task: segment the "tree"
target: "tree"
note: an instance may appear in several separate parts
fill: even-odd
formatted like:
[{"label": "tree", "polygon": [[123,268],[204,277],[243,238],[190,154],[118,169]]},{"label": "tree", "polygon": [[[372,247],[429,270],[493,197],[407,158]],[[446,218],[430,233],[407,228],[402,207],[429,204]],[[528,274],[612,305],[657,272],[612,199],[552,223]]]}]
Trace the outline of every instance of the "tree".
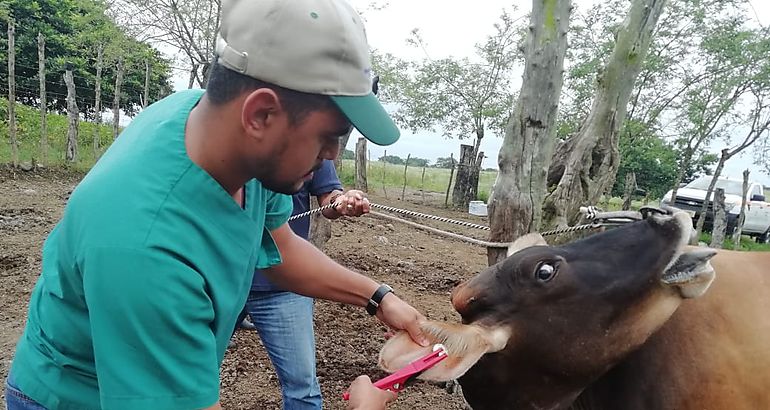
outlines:
[{"label": "tree", "polygon": [[111,12],[119,23],[135,36],[149,42],[169,45],[184,56],[183,62],[190,68],[189,89],[195,84],[205,88],[211,63],[214,57],[221,12],[221,0],[115,0]]},{"label": "tree", "polygon": [[[616,179],[612,192],[613,196],[622,196],[624,191],[624,182],[627,174],[631,173],[635,174],[637,186],[652,198],[661,198],[672,185],[676,177],[678,169],[677,160],[677,152],[672,146],[648,130],[645,134],[638,131],[633,131],[634,138],[631,137],[632,133],[623,132],[620,137],[619,148],[621,160]],[[625,127],[641,125],[634,123],[627,123]]]},{"label": "tree", "polygon": [[399,165],[403,165],[404,163],[404,159],[398,156],[394,155],[384,155],[379,158],[379,160],[387,163]]},{"label": "tree", "polygon": [[[746,122],[750,124],[747,133],[739,143],[729,148],[722,149],[721,154],[700,211],[700,215],[706,214],[714,188],[726,162],[731,158],[748,148],[761,139],[768,140],[770,131],[770,63],[765,67],[760,67],[751,88],[754,106],[746,117]],[[692,244],[696,244],[703,229],[705,218],[701,216],[696,223],[696,234],[692,239]],[[770,52],[770,41],[765,41],[764,47],[759,47],[763,54]],[[744,53],[747,48],[753,47],[743,47]]]},{"label": "tree", "polygon": [[565,142],[560,149],[556,161],[562,166],[558,182],[551,193],[546,197],[544,208],[544,219],[548,225],[566,226],[577,217],[579,206],[585,202],[596,203],[601,195],[609,191],[613,185],[619,164],[618,140],[620,130],[625,118],[634,83],[642,68],[642,64],[648,52],[654,30],[666,0],[632,0],[630,9],[618,31],[613,50],[602,72],[598,75],[595,95],[590,113],[576,135]]},{"label": "tree", "polygon": [[[46,88],[48,109],[62,113],[66,112],[67,89],[61,78],[64,73],[65,63],[70,62],[73,66],[73,74],[77,95],[76,102],[82,113],[92,112],[95,98],[96,52],[103,43],[112,52],[108,57],[121,53],[130,67],[141,64],[141,69],[127,69],[124,84],[125,93],[123,109],[130,114],[140,107],[142,91],[144,86],[144,61],[149,54],[153,75],[150,82],[150,94],[155,97],[164,96],[171,90],[169,62],[161,57],[159,52],[148,45],[126,35],[105,14],[106,4],[98,0],[7,0],[7,8],[17,23],[17,49],[16,64],[17,100],[26,105],[36,105],[39,99],[38,58],[37,36],[41,32],[46,40]],[[115,72],[114,68],[106,67],[103,74],[104,93],[112,96]],[[0,48],[0,60],[6,60],[5,48]],[[0,72],[0,77],[5,81],[8,73]],[[0,21],[0,27],[4,32],[7,24]]]},{"label": "tree", "polygon": [[[470,180],[477,178],[480,165],[478,154],[481,141],[489,129],[501,136],[511,111],[513,96],[510,90],[511,78],[510,71],[515,61],[516,41],[518,32],[514,20],[507,13],[503,13],[499,22],[494,25],[496,31],[484,42],[476,46],[477,56],[476,60],[447,58],[435,60],[428,56],[425,60],[415,63],[406,62],[389,55],[374,57],[374,69],[382,77],[381,82],[390,85],[382,97],[384,101],[394,103],[397,108],[393,116],[399,124],[414,131],[442,129],[449,138],[464,138],[471,137],[475,139],[471,165],[471,173],[463,178]],[[475,198],[477,186],[471,186],[462,198],[453,198],[456,204],[462,205]],[[422,39],[418,31],[414,30],[411,40],[412,44],[426,51],[428,47]]]},{"label": "tree", "polygon": [[455,162],[453,158],[449,157],[440,157],[438,158],[437,158],[433,167],[438,168],[443,168],[447,169],[452,168],[455,164]]},{"label": "tree", "polygon": [[[547,171],[551,157],[556,131],[556,119],[563,80],[563,64],[567,46],[567,31],[571,5],[569,0],[557,0],[548,5],[543,1],[534,0],[530,17],[530,28],[525,45],[525,67],[522,87],[513,113],[506,128],[504,140],[498,156],[499,172],[489,201],[490,241],[506,242],[538,229],[540,224],[540,206],[545,195]],[[488,263],[492,265],[506,258],[506,249],[488,248]]]},{"label": "tree", "polygon": [[407,166],[421,167],[425,167],[429,166],[430,160],[422,158],[416,157],[411,157],[405,162],[409,165]]}]

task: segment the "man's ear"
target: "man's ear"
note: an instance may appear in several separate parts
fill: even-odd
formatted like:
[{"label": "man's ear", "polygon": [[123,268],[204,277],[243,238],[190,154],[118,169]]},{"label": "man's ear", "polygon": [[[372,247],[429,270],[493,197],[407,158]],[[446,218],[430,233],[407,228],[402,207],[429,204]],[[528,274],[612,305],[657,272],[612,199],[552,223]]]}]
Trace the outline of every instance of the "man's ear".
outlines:
[{"label": "man's ear", "polygon": [[259,88],[245,95],[242,106],[241,117],[242,126],[248,135],[257,136],[263,135],[279,122],[287,120],[286,115],[279,97],[274,91],[268,88]]},{"label": "man's ear", "polygon": [[[440,343],[445,346],[448,357],[430,369],[422,373],[418,378],[425,380],[440,381],[446,381],[458,378],[467,372],[484,354],[501,350],[507,342],[510,332],[502,328],[490,329],[472,325],[453,324],[437,322],[424,322],[421,326],[426,335],[432,343]],[[379,366],[390,373],[395,372],[415,360],[426,355],[432,351],[433,345],[426,347],[416,344],[406,332],[400,332],[386,342],[381,350],[379,358]]]}]

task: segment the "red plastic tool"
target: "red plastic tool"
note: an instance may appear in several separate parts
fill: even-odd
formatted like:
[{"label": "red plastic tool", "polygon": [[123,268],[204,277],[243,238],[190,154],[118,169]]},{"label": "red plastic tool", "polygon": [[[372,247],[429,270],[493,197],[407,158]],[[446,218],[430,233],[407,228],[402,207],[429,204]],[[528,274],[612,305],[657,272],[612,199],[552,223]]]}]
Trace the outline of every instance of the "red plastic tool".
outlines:
[{"label": "red plastic tool", "polygon": [[[446,348],[441,344],[435,344],[431,352],[405,366],[396,372],[372,384],[381,389],[398,393],[404,389],[407,382],[415,378],[425,371],[431,368],[443,360],[447,357]],[[343,395],[343,400],[349,400],[349,393],[345,392]]]}]

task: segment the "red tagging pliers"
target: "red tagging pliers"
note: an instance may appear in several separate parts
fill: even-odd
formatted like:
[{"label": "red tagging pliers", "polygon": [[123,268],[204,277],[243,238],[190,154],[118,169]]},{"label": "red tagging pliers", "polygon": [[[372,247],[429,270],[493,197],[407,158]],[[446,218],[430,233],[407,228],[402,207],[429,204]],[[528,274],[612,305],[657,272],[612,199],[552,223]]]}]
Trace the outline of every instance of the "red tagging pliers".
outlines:
[{"label": "red tagging pliers", "polygon": [[[446,358],[447,358],[446,347],[442,344],[434,344],[431,352],[420,358],[411,362],[396,372],[388,376],[373,383],[374,386],[384,390],[391,391],[397,393],[402,391],[405,387],[407,382],[411,381],[425,371],[431,368]],[[345,392],[343,395],[343,400],[349,400],[349,393]]]}]

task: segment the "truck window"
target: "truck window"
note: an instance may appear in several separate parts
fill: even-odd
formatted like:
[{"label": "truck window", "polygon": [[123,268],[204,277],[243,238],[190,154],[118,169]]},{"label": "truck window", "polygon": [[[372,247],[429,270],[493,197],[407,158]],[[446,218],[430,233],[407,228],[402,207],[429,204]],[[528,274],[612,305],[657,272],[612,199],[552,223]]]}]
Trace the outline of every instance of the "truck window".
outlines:
[{"label": "truck window", "polygon": [[760,185],[754,185],[754,186],[750,195],[750,198],[754,196],[755,195],[763,195],[763,193],[760,188]]}]

